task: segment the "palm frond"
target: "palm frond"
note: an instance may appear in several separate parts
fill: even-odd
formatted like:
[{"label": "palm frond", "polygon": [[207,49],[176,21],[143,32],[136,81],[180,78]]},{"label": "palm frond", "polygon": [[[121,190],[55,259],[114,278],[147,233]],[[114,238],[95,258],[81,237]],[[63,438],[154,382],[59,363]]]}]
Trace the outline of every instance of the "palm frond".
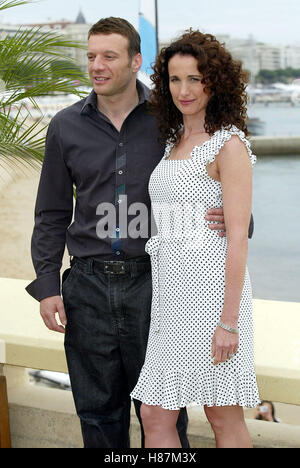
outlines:
[{"label": "palm frond", "polygon": [[[34,168],[40,167],[44,154],[46,127],[43,122],[44,117],[36,99],[42,96],[52,96],[58,93],[71,94],[83,97],[87,94],[78,87],[78,83],[85,86],[90,84],[86,73],[82,72],[76,64],[72,56],[74,49],[86,49],[85,45],[79,42],[68,39],[64,36],[38,28],[21,28],[12,35],[8,34],[0,43],[0,167],[4,169],[26,167],[30,166]],[[0,11],[5,9],[36,2],[34,0],[0,0]],[[40,113],[40,118],[33,120],[27,105],[28,100]]]},{"label": "palm frond", "polygon": [[2,47],[2,53],[9,57],[11,56],[11,50],[17,54],[16,58],[21,56],[25,53],[28,54],[48,54],[56,56],[66,57],[66,51],[61,48],[82,48],[84,47],[82,43],[78,41],[73,41],[53,31],[45,31],[40,27],[33,27],[24,29],[20,28],[13,36],[7,36],[2,42],[1,49]]},{"label": "palm frond", "polygon": [[55,91],[75,94],[81,96],[83,92],[79,92],[74,82],[79,82],[83,85],[88,85],[87,75],[80,70],[73,59],[67,56],[67,50],[71,48],[85,48],[81,43],[68,40],[52,32],[45,33],[41,32],[39,28],[31,28],[30,30],[20,31],[15,34],[11,37],[6,37],[0,44],[0,77],[5,84],[6,90],[13,92],[11,98],[2,104],[8,105],[26,97],[32,98],[55,92]]},{"label": "palm frond", "polygon": [[22,5],[34,2],[27,0],[0,0],[0,11],[6,9],[11,8]]},{"label": "palm frond", "polygon": [[4,112],[0,113],[0,159],[5,163],[11,165],[16,161],[28,164],[35,168],[42,162],[43,158],[45,143],[45,134],[46,126],[42,124],[42,117],[36,121],[30,124],[28,122],[29,118],[28,115],[22,116],[22,109],[18,110],[13,117],[12,107],[10,107]]}]

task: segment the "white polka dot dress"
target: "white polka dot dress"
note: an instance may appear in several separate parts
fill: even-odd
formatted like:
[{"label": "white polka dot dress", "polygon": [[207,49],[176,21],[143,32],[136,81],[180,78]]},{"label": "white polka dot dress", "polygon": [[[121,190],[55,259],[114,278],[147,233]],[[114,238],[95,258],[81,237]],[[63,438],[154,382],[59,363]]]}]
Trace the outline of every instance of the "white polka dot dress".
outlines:
[{"label": "white polka dot dress", "polygon": [[248,269],[246,270],[240,307],[239,322],[240,339],[238,352],[233,359],[214,366],[211,357],[212,339],[221,316],[225,290],[225,270],[227,239],[219,237],[218,232],[210,230],[204,218],[208,209],[222,206],[222,194],[221,183],[211,179],[206,170],[207,164],[212,162],[223,146],[233,135],[238,135],[246,146],[253,165],[257,158],[252,154],[249,143],[242,131],[233,126],[230,130],[221,129],[202,145],[194,147],[189,160],[167,160],[173,145],[167,145],[164,156],[150,177],[149,190],[154,216],[158,231],[146,244],[146,250],[151,256],[153,291],[150,331],[145,361],[137,384],[131,394],[132,397],[149,405],[158,405],[166,409],[173,410],[192,404],[212,406],[232,406],[255,407],[260,402],[259,398],[254,367],[252,308],[252,292]]}]

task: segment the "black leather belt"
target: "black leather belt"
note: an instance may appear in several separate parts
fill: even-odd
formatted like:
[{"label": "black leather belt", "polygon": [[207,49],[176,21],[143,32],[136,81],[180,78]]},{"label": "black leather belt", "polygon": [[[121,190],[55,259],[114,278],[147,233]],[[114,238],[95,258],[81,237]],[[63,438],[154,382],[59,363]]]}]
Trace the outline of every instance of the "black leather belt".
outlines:
[{"label": "black leather belt", "polygon": [[134,272],[142,272],[151,270],[151,264],[150,257],[148,256],[146,257],[140,257],[136,260],[118,261],[110,261],[100,260],[96,258],[82,259],[74,258],[74,262],[78,262],[80,264],[89,265],[89,267],[93,269],[96,273],[97,271],[112,275],[123,275],[127,273]]},{"label": "black leather belt", "polygon": [[[124,261],[105,261],[104,260],[103,265],[99,264],[104,267],[103,268],[104,273],[109,274],[125,274],[127,269],[128,272],[128,267],[129,265],[126,266],[126,262]],[[96,265],[98,263],[97,261]]]},{"label": "black leather belt", "polygon": [[147,262],[143,263],[126,261],[97,261],[97,259],[94,263],[94,270],[98,269],[106,274],[116,275],[120,275],[125,274],[131,272],[136,272],[149,271],[151,268],[151,262]]}]

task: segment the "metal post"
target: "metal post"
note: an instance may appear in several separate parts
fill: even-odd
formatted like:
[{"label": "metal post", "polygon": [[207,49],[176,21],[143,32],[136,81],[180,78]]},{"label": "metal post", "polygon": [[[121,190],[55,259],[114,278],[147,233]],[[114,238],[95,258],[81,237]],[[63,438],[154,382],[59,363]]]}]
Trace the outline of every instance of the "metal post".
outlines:
[{"label": "metal post", "polygon": [[156,37],[157,53],[159,52],[159,28],[158,11],[158,0],[155,0],[155,17]]}]

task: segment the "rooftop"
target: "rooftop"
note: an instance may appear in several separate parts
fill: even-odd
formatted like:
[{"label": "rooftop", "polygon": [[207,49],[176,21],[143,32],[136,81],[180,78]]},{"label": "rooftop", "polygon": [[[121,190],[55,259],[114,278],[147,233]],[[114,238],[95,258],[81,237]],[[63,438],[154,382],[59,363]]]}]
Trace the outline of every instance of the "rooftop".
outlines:
[{"label": "rooftop", "polygon": [[82,10],[80,10],[76,19],[75,23],[78,24],[87,24],[87,22],[83,13]]}]

